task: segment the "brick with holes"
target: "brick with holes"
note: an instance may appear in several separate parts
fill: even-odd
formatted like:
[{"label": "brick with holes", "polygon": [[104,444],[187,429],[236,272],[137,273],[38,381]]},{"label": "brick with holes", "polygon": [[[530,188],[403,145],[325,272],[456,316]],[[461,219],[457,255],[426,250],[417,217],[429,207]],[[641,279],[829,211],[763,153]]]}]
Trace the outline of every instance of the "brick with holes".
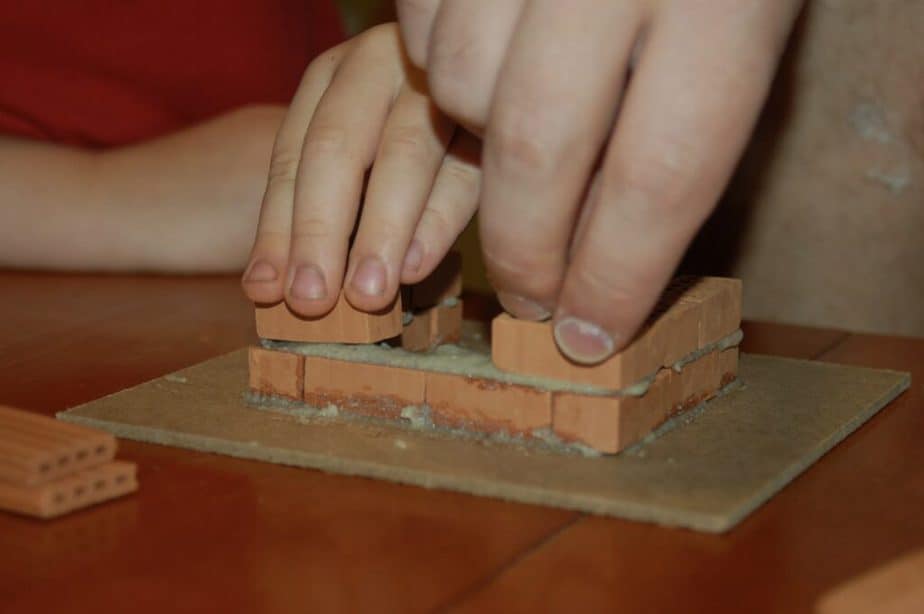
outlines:
[{"label": "brick with holes", "polygon": [[111,434],[80,426],[63,422],[31,412],[0,406],[0,481],[21,485],[35,485],[51,481],[69,473],[111,461],[116,451],[116,440]]},{"label": "brick with holes", "polygon": [[45,519],[52,518],[134,492],[138,487],[136,476],[136,466],[132,463],[120,461],[112,461],[95,467],[88,468],[43,484],[28,486],[0,482],[0,509],[16,513]]}]

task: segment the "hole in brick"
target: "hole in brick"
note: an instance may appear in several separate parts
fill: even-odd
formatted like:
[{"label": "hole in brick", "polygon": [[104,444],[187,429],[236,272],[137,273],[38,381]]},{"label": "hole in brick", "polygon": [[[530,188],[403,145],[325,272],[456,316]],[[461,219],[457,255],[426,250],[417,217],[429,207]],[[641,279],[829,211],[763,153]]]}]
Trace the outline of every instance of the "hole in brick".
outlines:
[{"label": "hole in brick", "polygon": [[88,457],[89,453],[87,450],[80,449],[76,454],[76,459],[77,461],[81,461],[85,460]]},{"label": "hole in brick", "polygon": [[59,491],[54,493],[53,498],[53,502],[56,504],[63,504],[66,500],[66,495],[62,492]]},{"label": "hole in brick", "polygon": [[43,474],[47,473],[51,470],[52,466],[48,463],[42,463],[39,468],[39,472]]},{"label": "hole in brick", "polygon": [[60,468],[61,467],[67,466],[70,462],[70,457],[68,456],[62,456],[57,459],[57,464]]},{"label": "hole in brick", "polygon": [[82,485],[75,487],[75,488],[73,492],[75,498],[79,498],[83,496],[85,494],[86,490],[87,489],[83,486]]},{"label": "hole in brick", "polygon": [[115,483],[119,485],[123,484],[127,479],[125,475],[117,475],[115,478]]},{"label": "hole in brick", "polygon": [[107,448],[103,445],[99,445],[94,451],[94,453],[98,456],[105,454]]},{"label": "hole in brick", "polygon": [[103,489],[106,485],[106,481],[101,479],[96,481],[95,481],[93,485],[93,488],[98,491]]}]

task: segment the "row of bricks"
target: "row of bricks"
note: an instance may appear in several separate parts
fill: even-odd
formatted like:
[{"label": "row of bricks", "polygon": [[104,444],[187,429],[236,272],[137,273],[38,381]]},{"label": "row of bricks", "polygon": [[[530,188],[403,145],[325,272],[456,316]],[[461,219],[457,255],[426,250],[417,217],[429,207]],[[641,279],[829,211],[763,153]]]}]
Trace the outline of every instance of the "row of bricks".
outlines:
[{"label": "row of bricks", "polygon": [[135,466],[131,463],[113,461],[117,445],[116,439],[110,434],[85,427],[61,422],[48,417],[0,405],[0,509],[41,518],[50,518],[126,494],[137,489]]},{"label": "row of bricks", "polygon": [[421,312],[458,298],[462,292],[461,259],[458,253],[450,252],[433,273],[420,283],[402,288],[401,292],[389,306],[377,312],[369,313],[358,310],[351,305],[342,293],[333,309],[323,316],[306,318],[296,314],[283,302],[272,305],[257,305],[255,310],[257,332],[260,337],[266,339],[306,342],[339,343],[373,343],[400,336],[404,328],[404,311]]},{"label": "row of bricks", "polygon": [[583,443],[603,453],[615,453],[639,440],[673,414],[713,396],[722,386],[735,378],[737,371],[737,348],[711,352],[689,364],[680,373],[668,368],[660,370],[645,395],[638,397],[598,396],[552,391],[447,373],[430,372],[301,355],[253,347],[250,351],[250,388],[259,393],[291,398],[321,409],[330,404],[358,414],[395,419],[404,407],[428,404],[434,424],[478,431],[529,435],[533,430],[551,428],[563,441]]},{"label": "row of bricks", "polygon": [[497,368],[512,373],[538,376],[613,389],[625,388],[665,367],[671,366],[681,359],[739,330],[741,319],[741,281],[736,279],[709,277],[680,277],[669,285],[645,327],[625,349],[599,364],[589,366],[574,363],[561,354],[555,343],[551,323],[520,320],[502,314],[492,322],[492,360]]},{"label": "row of bricks", "polygon": [[63,423],[47,417],[16,409],[0,406],[0,481],[16,485],[31,486],[49,482],[83,469],[111,461],[116,452],[116,440],[112,435],[77,425]]},{"label": "row of bricks", "polygon": [[94,467],[84,469],[50,482],[32,486],[27,486],[0,482],[0,509],[46,519],[55,517],[128,494],[137,490],[136,467],[133,463],[118,461],[110,461]]}]

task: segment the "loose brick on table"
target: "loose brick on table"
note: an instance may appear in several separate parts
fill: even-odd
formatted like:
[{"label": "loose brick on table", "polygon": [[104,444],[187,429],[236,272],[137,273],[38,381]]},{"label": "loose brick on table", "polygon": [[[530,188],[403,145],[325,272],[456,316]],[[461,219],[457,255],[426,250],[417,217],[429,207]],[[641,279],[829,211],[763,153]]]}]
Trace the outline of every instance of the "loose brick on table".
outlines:
[{"label": "loose brick on table", "polygon": [[436,424],[457,428],[467,428],[483,432],[505,431],[512,434],[528,433],[533,430],[551,426],[551,392],[540,389],[447,373],[427,372],[426,400],[431,409],[431,417]]},{"label": "loose brick on table", "polygon": [[298,400],[303,399],[303,390],[305,363],[305,357],[294,353],[251,346],[249,350],[249,383],[250,389],[263,394],[273,395]]},{"label": "loose brick on table", "polygon": [[450,306],[440,305],[415,313],[412,321],[404,327],[401,338],[401,346],[405,349],[411,351],[426,351],[444,343],[452,343],[458,341],[461,336],[462,314],[462,302],[458,301]]},{"label": "loose brick on table", "polygon": [[39,485],[25,486],[0,482],[0,510],[4,510],[45,519],[54,517],[124,495],[137,490],[136,467],[132,462],[112,461]]},{"label": "loose brick on table", "polygon": [[448,299],[460,297],[462,290],[462,283],[461,254],[453,251],[448,253],[443,260],[428,277],[416,284],[405,287],[404,293],[410,300],[406,307],[412,311],[439,305]]},{"label": "loose brick on table", "polygon": [[375,313],[367,313],[354,308],[341,293],[335,306],[330,312],[323,316],[315,318],[305,318],[293,313],[284,302],[268,306],[257,305],[255,309],[257,332],[260,337],[266,339],[308,342],[341,343],[373,343],[401,335],[403,321],[401,300],[399,296],[385,309]]},{"label": "loose brick on table", "polygon": [[426,374],[421,371],[392,366],[345,361],[322,357],[308,356],[305,362],[304,400],[307,404],[322,409],[330,404],[355,413],[371,416],[397,418],[404,407],[422,405],[425,400]]},{"label": "loose brick on table", "polygon": [[117,445],[115,437],[108,433],[77,425],[66,423],[30,412],[0,405],[0,481],[23,485],[35,485],[51,481],[69,473],[111,461],[114,456]]}]

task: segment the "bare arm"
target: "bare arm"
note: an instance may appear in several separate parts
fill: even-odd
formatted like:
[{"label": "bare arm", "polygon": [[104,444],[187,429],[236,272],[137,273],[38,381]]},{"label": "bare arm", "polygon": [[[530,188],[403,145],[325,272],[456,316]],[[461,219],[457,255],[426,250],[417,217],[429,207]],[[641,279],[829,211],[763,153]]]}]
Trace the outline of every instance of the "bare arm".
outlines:
[{"label": "bare arm", "polygon": [[284,111],[282,107],[253,107],[232,112],[168,136],[143,143],[98,153],[52,144],[0,137],[0,266],[64,270],[181,272],[212,272],[240,270],[246,261],[265,184],[273,139]]}]

